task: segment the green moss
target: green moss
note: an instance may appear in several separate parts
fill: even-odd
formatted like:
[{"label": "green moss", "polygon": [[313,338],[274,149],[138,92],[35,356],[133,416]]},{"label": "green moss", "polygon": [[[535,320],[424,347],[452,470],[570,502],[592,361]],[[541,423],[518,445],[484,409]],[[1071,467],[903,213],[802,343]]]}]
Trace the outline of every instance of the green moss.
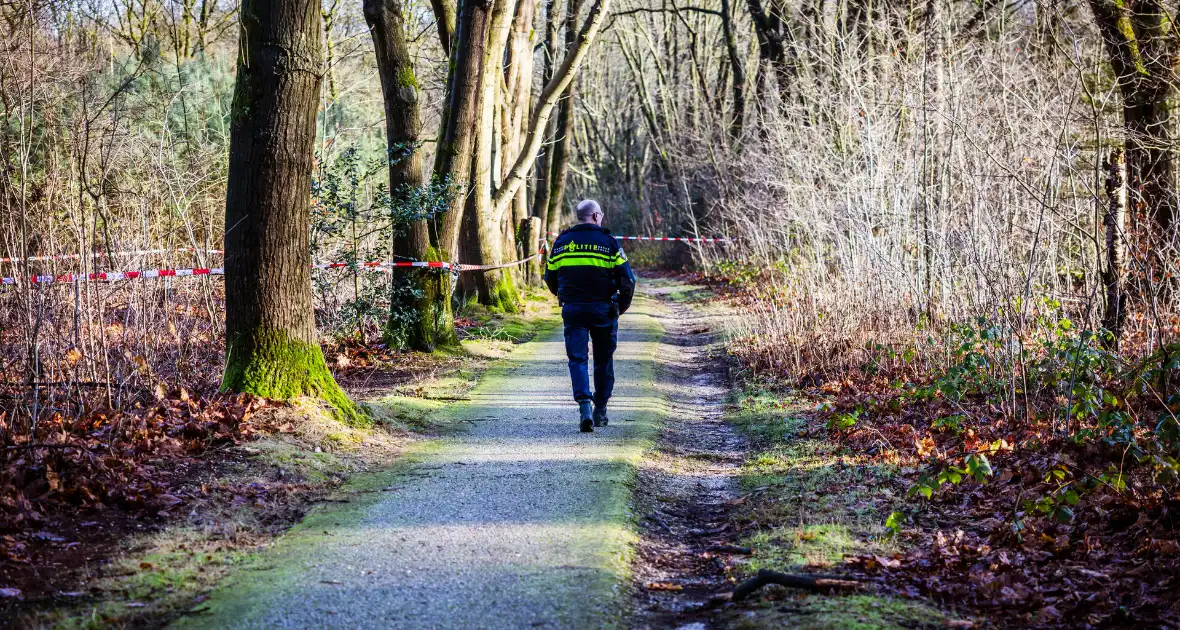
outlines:
[{"label": "green moss", "polygon": [[874,595],[853,595],[838,597],[800,594],[785,590],[780,597],[757,603],[750,613],[736,620],[733,627],[743,630],[787,627],[808,630],[876,630],[900,628],[945,628],[950,618],[935,608],[918,602]]},{"label": "green moss", "polygon": [[[412,269],[395,278],[394,299],[405,304],[395,303],[385,333],[386,342],[394,348],[432,352],[439,349],[458,349],[459,340],[454,328],[453,315],[451,308],[451,280],[449,274],[426,269]],[[432,247],[427,251],[424,260],[434,262],[442,261],[443,257],[440,251]]]},{"label": "green moss", "polygon": [[195,530],[181,530],[163,534],[155,538],[150,551],[131,555],[118,560],[98,586],[99,600],[88,604],[49,611],[39,618],[37,627],[50,627],[63,630],[121,627],[156,627],[159,621],[191,606],[195,596],[211,588],[231,570],[243,564],[251,554],[246,552],[228,549],[221,543],[211,541],[207,535]]},{"label": "green moss", "polygon": [[329,403],[342,421],[353,426],[367,426],[371,423],[362,410],[348,398],[332,377],[318,345],[294,339],[284,331],[257,329],[248,333],[237,335],[229,341],[224,375],[221,387],[222,391],[241,392],[276,400],[289,400],[302,396],[319,398]]},{"label": "green moss", "polygon": [[492,309],[508,313],[519,313],[521,300],[511,274],[500,272],[491,287],[491,301],[489,305]]},{"label": "green moss", "polygon": [[760,528],[744,542],[756,550],[756,559],[743,569],[752,572],[762,568],[791,571],[802,565],[838,564],[845,554],[891,553],[893,543],[885,540],[883,522],[901,499],[886,482],[896,474],[895,467],[849,453],[828,439],[825,431],[806,431],[809,421],[801,403],[765,391],[751,390],[738,397],[738,409],[731,419],[749,438],[754,449],[742,470],[742,483],[748,490],[759,489],[759,499],[743,507],[746,517]]},{"label": "green moss", "polygon": [[410,87],[415,89],[419,88],[413,68],[409,66],[405,66],[399,73],[397,77],[397,82],[400,87]]}]

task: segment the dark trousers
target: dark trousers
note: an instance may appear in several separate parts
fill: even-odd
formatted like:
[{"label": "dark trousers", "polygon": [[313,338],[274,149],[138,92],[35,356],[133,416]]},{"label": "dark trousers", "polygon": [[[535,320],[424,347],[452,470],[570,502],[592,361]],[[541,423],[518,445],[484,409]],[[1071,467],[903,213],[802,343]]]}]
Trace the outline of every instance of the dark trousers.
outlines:
[{"label": "dark trousers", "polygon": [[[605,405],[611,396],[614,384],[613,355],[617,345],[617,314],[612,303],[566,303],[562,309],[565,343],[574,399],[579,402],[593,400],[596,405]],[[588,367],[588,345],[591,341],[593,346],[594,380],[594,393],[590,391]]]}]

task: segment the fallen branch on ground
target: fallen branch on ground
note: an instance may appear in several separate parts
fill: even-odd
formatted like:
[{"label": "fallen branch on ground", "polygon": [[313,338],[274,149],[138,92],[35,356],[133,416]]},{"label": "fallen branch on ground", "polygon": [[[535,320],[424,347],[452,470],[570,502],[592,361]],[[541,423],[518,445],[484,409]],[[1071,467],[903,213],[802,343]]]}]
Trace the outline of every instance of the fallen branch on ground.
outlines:
[{"label": "fallen branch on ground", "polygon": [[742,583],[733,592],[732,601],[741,601],[763,587],[772,584],[801,589],[822,592],[833,590],[851,590],[859,588],[861,584],[859,581],[831,577],[787,574],[762,568],[756,576]]},{"label": "fallen branch on ground", "polygon": [[740,546],[721,544],[723,545],[712,545],[706,549],[707,552],[718,553],[726,553],[738,555],[753,555],[753,549],[749,547],[744,547]]}]

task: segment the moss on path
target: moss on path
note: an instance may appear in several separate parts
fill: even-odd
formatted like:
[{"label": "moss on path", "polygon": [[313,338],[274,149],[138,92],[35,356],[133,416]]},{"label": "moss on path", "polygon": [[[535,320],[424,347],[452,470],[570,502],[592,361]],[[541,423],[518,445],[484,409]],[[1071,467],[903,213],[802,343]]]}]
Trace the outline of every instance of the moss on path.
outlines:
[{"label": "moss on path", "polygon": [[621,322],[611,426],[591,434],[578,434],[560,330],[550,331],[491,370],[466,400],[442,410],[452,421],[471,424],[471,430],[419,446],[396,470],[358,478],[343,492],[351,501],[341,507],[317,510],[269,549],[258,554],[190,614],[176,622],[176,627],[483,627],[492,620],[499,627],[598,627],[618,625],[635,533],[628,507],[636,464],[650,444],[666,406],[656,389],[655,357],[663,332],[648,301],[641,299]]}]

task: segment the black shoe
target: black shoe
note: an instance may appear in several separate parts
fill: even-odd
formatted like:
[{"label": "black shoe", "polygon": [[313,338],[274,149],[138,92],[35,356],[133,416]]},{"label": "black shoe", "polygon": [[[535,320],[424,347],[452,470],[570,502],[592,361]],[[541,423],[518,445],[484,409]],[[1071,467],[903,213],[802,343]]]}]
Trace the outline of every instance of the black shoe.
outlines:
[{"label": "black shoe", "polygon": [[594,421],[593,423],[592,404],[588,401],[579,401],[580,423],[580,428],[581,432],[593,432]]},{"label": "black shoe", "polygon": [[608,425],[609,419],[607,415],[606,405],[597,406],[596,404],[593,413],[593,423],[595,427],[604,427]]}]

